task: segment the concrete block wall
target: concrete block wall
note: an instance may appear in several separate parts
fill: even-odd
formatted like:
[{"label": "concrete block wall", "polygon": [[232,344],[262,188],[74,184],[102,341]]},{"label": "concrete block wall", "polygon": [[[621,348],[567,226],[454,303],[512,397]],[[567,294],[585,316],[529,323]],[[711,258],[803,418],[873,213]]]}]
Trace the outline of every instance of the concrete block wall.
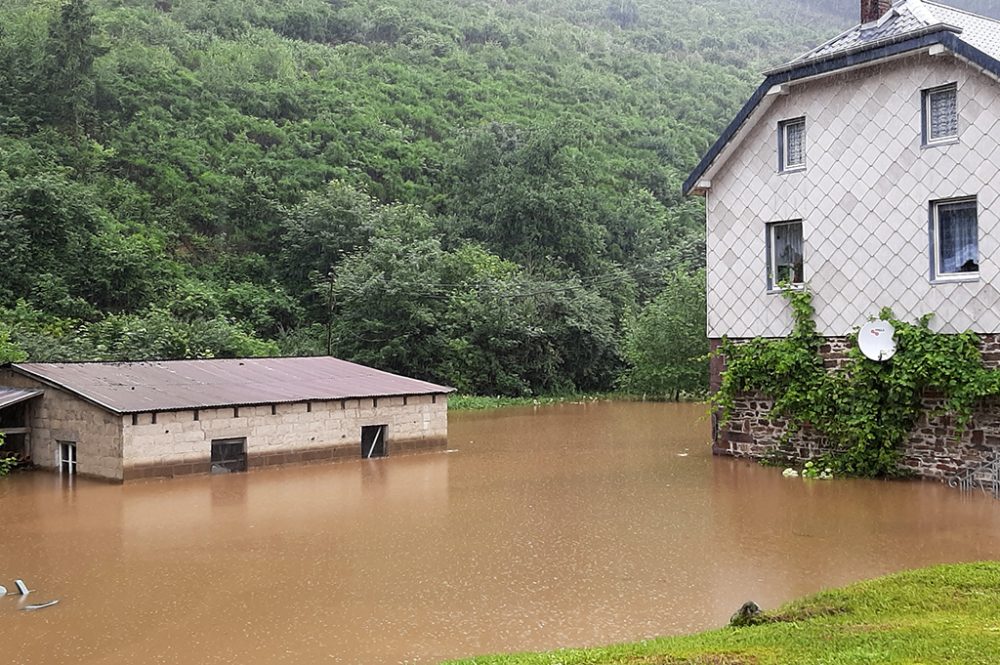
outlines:
[{"label": "concrete block wall", "polygon": [[361,427],[372,425],[386,425],[386,450],[388,454],[445,447],[447,435],[447,395],[418,395],[405,397],[369,398],[206,409],[196,411],[156,412],[139,414],[123,416],[123,455],[125,479],[206,472],[210,470],[211,440],[246,437],[249,467],[360,457]]},{"label": "concrete block wall", "polygon": [[122,448],[122,422],[120,417],[61,390],[47,386],[41,382],[17,374],[9,370],[0,370],[0,384],[21,388],[44,389],[44,395],[32,401],[29,420],[31,429],[29,437],[32,461],[41,468],[58,469],[59,441],[71,441],[77,444],[77,474],[115,480],[123,479]]}]

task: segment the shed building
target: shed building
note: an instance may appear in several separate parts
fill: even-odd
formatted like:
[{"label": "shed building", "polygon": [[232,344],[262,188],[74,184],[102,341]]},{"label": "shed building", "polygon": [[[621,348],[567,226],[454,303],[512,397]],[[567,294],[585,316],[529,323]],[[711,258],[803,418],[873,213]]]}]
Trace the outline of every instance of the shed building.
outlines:
[{"label": "shed building", "polygon": [[128,363],[32,363],[7,365],[0,370],[0,431],[6,435],[6,447],[29,457],[37,466],[74,474],[117,480],[202,473],[242,471],[253,467],[325,460],[366,457],[444,448],[447,440],[447,396],[453,389],[329,357],[184,360]]}]

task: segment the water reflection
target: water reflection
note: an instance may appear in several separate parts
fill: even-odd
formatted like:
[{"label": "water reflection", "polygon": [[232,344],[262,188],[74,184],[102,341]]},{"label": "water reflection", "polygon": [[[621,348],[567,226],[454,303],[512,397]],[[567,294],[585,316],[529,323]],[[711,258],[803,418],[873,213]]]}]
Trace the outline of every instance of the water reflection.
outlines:
[{"label": "water reflection", "polygon": [[0,627],[15,626],[20,642],[16,663],[220,663],[237,662],[426,663],[476,653],[604,643],[719,626],[748,597],[768,607],[822,587],[929,563],[997,557],[1000,552],[1000,511],[991,499],[964,496],[935,484],[852,481],[822,482],[783,479],[775,470],[709,455],[708,424],[699,405],[592,404],[454,415],[450,421],[452,454],[431,454],[112,486],[80,481],[72,489],[48,474],[25,475],[0,483],[0,506],[7,526],[0,541],[0,577],[22,577],[61,605],[28,616],[0,603]]}]

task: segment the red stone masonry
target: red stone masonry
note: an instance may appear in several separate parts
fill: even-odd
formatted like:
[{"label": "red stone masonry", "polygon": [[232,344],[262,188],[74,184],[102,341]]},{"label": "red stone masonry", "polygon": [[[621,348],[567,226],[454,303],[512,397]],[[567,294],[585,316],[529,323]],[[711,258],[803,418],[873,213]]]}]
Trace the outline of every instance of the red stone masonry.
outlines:
[{"label": "red stone masonry", "polygon": [[[902,465],[919,476],[944,480],[963,470],[976,467],[992,454],[1000,453],[1000,397],[983,400],[974,411],[972,419],[963,432],[958,433],[952,417],[940,414],[944,401],[940,396],[928,394],[923,397],[924,410],[918,420],[903,453]],[[717,416],[713,416],[713,450],[716,454],[761,459],[775,452],[785,431],[786,421],[770,418],[771,400],[761,395],[742,395],[735,400],[730,419],[725,427],[720,427]],[[781,452],[801,461],[810,459],[830,450],[829,444],[822,436],[807,426],[791,438]],[[848,343],[845,337],[826,338],[820,352],[828,369],[840,368],[847,357]],[[1000,334],[979,334],[984,366],[993,369],[1000,369]],[[718,390],[725,367],[723,358],[713,357],[710,367],[710,391]],[[712,351],[718,348],[720,340],[710,340]],[[732,340],[737,343],[746,340]]]}]

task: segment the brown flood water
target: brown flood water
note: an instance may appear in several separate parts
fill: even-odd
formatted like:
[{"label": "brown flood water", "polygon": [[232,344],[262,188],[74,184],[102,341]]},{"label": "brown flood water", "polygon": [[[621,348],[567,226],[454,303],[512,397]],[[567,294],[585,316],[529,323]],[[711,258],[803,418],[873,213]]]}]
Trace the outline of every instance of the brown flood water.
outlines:
[{"label": "brown flood water", "polygon": [[434,663],[446,658],[494,652],[602,644],[718,627],[747,598],[769,607],[825,587],[933,563],[1000,558],[1000,503],[930,483],[784,480],[778,470],[711,456],[702,405],[604,403],[455,414],[450,417],[450,443],[455,452],[120,485],[78,481],[71,488],[50,474],[24,474],[0,482],[0,585],[22,576],[34,590],[33,602],[59,598],[60,605],[36,612],[17,612],[15,598],[0,598],[3,661],[21,664],[200,663]]}]

